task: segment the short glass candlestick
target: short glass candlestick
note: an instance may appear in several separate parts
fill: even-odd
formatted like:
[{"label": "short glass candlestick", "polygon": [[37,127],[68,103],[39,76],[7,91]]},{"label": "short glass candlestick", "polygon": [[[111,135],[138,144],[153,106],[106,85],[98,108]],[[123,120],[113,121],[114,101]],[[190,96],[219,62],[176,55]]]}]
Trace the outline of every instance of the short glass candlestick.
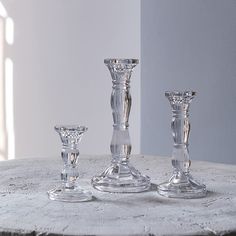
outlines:
[{"label": "short glass candlestick", "polygon": [[172,133],[174,141],[172,157],[172,165],[174,169],[174,172],[170,179],[166,182],[161,184],[157,186],[158,193],[167,197],[180,198],[198,198],[206,196],[206,186],[197,182],[189,173],[189,169],[191,162],[189,157],[188,142],[189,134],[190,130],[189,113],[189,109],[190,103],[194,97],[196,93],[192,91],[175,91],[171,92],[166,92],[165,95],[168,99],[170,103],[172,110],[172,120],[171,125]]},{"label": "short glass candlestick", "polygon": [[150,185],[150,177],[143,175],[129,163],[129,160],[131,152],[131,144],[128,127],[129,127],[129,117],[131,106],[130,84],[130,80],[133,69],[139,62],[137,59],[105,59],[104,62],[111,74],[112,80],[111,106],[113,118],[113,134],[110,146],[112,156],[111,165],[98,176],[95,176],[92,180],[93,187],[101,191],[124,193],[141,192],[149,189]]},{"label": "short glass candlestick", "polygon": [[78,184],[79,171],[78,170],[79,148],[79,143],[83,134],[87,131],[87,127],[81,126],[71,125],[73,126],[55,126],[56,131],[60,136],[62,142],[62,146],[61,155],[64,165],[61,174],[61,178],[62,182],[61,185],[49,191],[48,190],[48,195],[51,200],[54,200],[68,202],[79,202],[88,201],[92,200],[92,196],[91,192],[81,189]]}]

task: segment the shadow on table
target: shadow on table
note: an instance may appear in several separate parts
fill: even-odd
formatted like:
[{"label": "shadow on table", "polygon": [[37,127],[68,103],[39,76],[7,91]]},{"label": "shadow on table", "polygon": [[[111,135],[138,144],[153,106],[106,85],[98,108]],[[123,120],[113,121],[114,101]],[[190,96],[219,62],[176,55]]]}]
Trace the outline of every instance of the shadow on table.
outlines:
[{"label": "shadow on table", "polygon": [[[139,193],[119,193],[99,192],[100,193],[96,197],[94,196],[92,200],[99,203],[99,202],[107,204],[117,205],[130,206],[137,206],[145,204],[152,206],[159,204],[164,205],[174,205],[178,204],[182,201],[186,201],[186,204],[192,204],[192,201],[197,201],[200,199],[211,199],[217,197],[218,197],[223,194],[213,191],[209,191],[207,192],[207,196],[204,198],[187,199],[175,198],[170,198],[159,195],[157,191],[157,184],[151,183],[151,186],[149,190]],[[110,196],[113,195],[113,197]]]}]

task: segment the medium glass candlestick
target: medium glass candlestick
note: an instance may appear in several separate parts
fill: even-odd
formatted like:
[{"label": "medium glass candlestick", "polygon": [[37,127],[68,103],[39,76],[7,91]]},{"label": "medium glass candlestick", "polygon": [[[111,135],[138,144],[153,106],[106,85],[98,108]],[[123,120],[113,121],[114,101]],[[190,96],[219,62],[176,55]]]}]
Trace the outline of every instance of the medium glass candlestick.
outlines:
[{"label": "medium glass candlestick", "polygon": [[62,143],[61,157],[64,163],[64,166],[61,173],[61,178],[62,182],[60,186],[48,191],[48,195],[51,200],[55,200],[67,202],[80,202],[92,200],[92,196],[91,192],[81,189],[78,185],[78,181],[79,173],[78,169],[79,149],[79,143],[83,134],[87,131],[87,127],[82,126],[71,125],[73,126],[55,126],[55,129],[60,136]]},{"label": "medium glass candlestick", "polygon": [[115,192],[125,193],[134,192],[141,192],[150,188],[150,178],[142,174],[129,163],[129,159],[131,152],[131,144],[128,127],[129,127],[129,117],[131,106],[130,84],[130,80],[133,68],[138,64],[138,59],[105,59],[104,62],[111,74],[113,86],[112,85],[111,104],[113,119],[113,134],[110,146],[112,157],[111,165],[100,175],[93,178],[92,183],[93,187],[100,191]]},{"label": "medium glass candlestick", "polygon": [[189,157],[188,142],[189,134],[190,130],[189,113],[189,109],[190,103],[194,97],[196,93],[192,91],[186,91],[182,92],[178,91],[171,92],[166,92],[165,95],[168,99],[170,103],[172,110],[172,120],[171,125],[172,133],[174,141],[172,157],[172,165],[175,171],[169,181],[161,184],[157,187],[159,194],[163,195],[167,197],[180,198],[198,198],[206,196],[206,186],[197,182],[189,173],[189,169],[191,162]]}]

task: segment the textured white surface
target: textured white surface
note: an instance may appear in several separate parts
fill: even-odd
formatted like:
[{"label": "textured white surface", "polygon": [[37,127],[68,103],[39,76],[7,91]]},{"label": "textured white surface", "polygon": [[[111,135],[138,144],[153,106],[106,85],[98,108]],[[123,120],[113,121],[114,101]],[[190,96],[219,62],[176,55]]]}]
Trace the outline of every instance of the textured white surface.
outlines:
[{"label": "textured white surface", "polygon": [[167,179],[171,173],[170,159],[150,156],[132,156],[131,160],[139,170],[151,177],[153,185],[153,190],[144,193],[132,194],[114,194],[98,192],[90,187],[90,178],[104,169],[109,164],[110,160],[108,156],[82,156],[80,160],[81,180],[83,187],[91,190],[95,197],[94,201],[83,203],[65,203],[50,201],[47,197],[46,191],[55,185],[59,181],[62,162],[60,158],[54,159],[29,159],[0,162],[0,236],[4,233],[28,234],[33,235],[39,234],[90,235],[222,235],[232,232],[236,232],[236,166],[204,162],[193,161],[192,174],[207,185],[209,192],[206,198],[190,200],[170,199],[159,196],[155,189],[155,185]]}]

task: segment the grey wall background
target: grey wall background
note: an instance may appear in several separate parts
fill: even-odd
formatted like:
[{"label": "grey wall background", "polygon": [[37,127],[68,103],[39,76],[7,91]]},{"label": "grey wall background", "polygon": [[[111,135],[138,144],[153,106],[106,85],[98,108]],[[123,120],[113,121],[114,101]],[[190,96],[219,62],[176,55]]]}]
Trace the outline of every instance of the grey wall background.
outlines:
[{"label": "grey wall background", "polygon": [[[96,1],[92,0],[20,0],[1,0],[9,15],[14,20],[15,30],[15,37],[14,44],[7,49],[7,55],[13,59],[14,67],[14,115],[16,158],[27,157],[37,157],[41,156],[50,157],[60,155],[60,140],[53,128],[55,124],[84,124],[89,128],[81,143],[81,154],[107,154],[111,152],[109,147],[112,134],[112,115],[110,105],[110,98],[112,83],[110,74],[103,62],[104,58],[116,57],[121,58],[140,58],[140,1],[132,0],[121,0],[117,1],[103,0]],[[132,153],[140,153],[140,65],[137,65],[132,77],[131,90],[133,99],[132,110],[130,116],[130,133],[133,145]]]},{"label": "grey wall background", "polygon": [[230,163],[236,163],[235,149],[236,137],[236,127],[235,123],[236,111],[236,0],[223,1],[217,0],[150,0],[141,2],[141,56],[142,60],[141,83],[141,115],[141,152],[146,154],[171,155],[172,139],[170,127],[171,111],[169,103],[164,96],[164,91],[190,89],[197,91],[197,95],[190,107],[191,130],[190,137],[190,158],[197,160],[205,160]]}]

